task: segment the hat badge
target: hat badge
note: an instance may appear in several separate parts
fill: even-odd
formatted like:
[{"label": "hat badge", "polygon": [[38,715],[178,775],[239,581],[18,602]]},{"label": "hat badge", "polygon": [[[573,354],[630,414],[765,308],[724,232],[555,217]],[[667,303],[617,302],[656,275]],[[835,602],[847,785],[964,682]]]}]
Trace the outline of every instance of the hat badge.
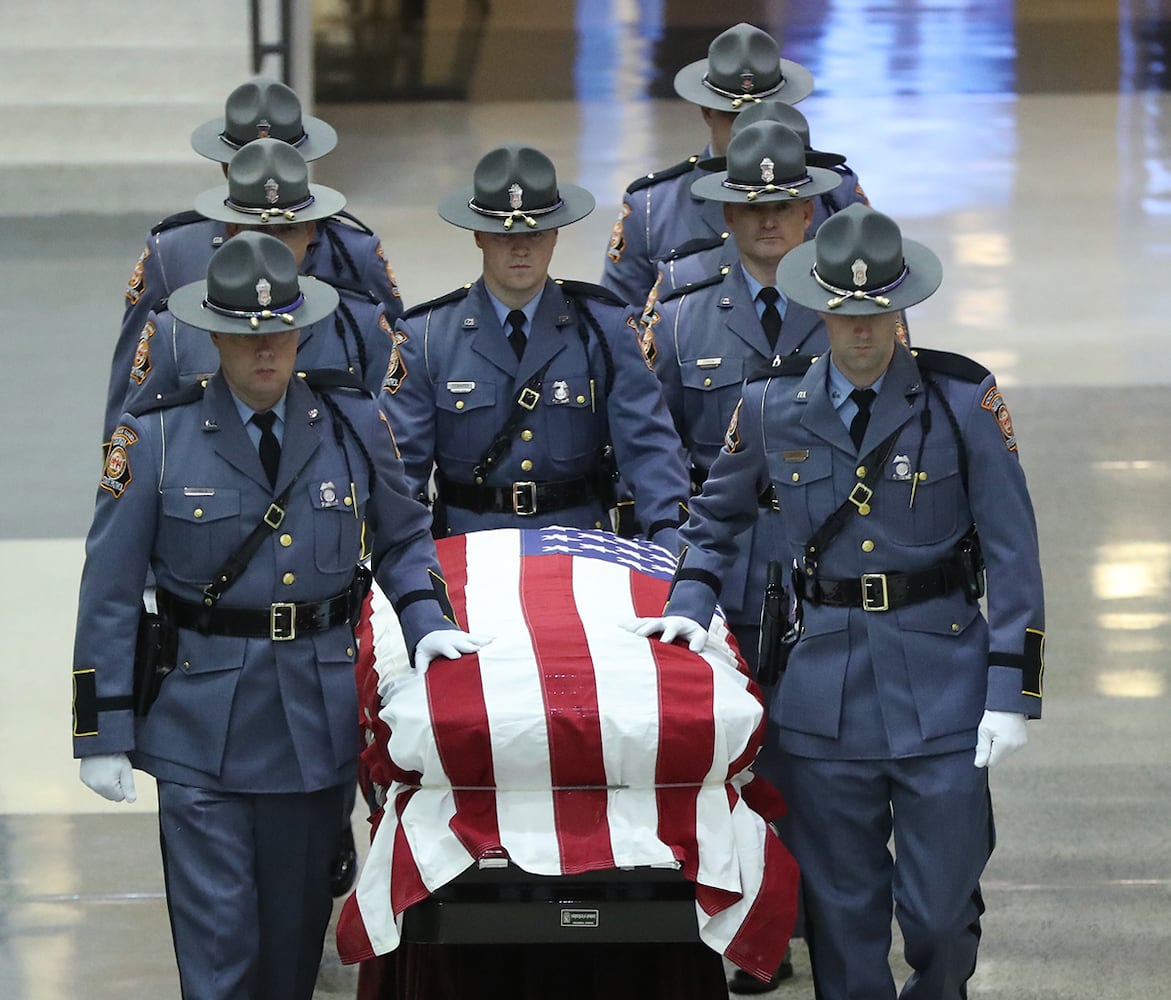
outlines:
[{"label": "hat badge", "polygon": [[270,122],[265,119],[260,119],[257,123],[257,138],[269,138],[270,136],[271,127]]},{"label": "hat badge", "polygon": [[761,180],[766,184],[771,184],[775,178],[775,174],[774,170],[775,164],[770,158],[766,157],[760,161]]},{"label": "hat badge", "polygon": [[265,199],[270,204],[276,204],[279,199],[279,184],[275,179],[270,177],[264,182]]},{"label": "hat badge", "polygon": [[262,307],[267,307],[272,303],[271,284],[266,278],[262,277],[257,282],[255,287],[257,295],[258,304]]},{"label": "hat badge", "polygon": [[508,188],[509,202],[510,206],[514,211],[521,209],[523,202],[523,188],[518,184],[514,183]]},{"label": "hat badge", "polygon": [[852,278],[855,286],[860,288],[865,286],[867,279],[868,265],[862,258],[857,258],[851,266]]},{"label": "hat badge", "polygon": [[755,84],[755,80],[754,73],[750,72],[743,72],[741,75],[741,84],[742,90],[746,93],[750,93],[754,90]]}]

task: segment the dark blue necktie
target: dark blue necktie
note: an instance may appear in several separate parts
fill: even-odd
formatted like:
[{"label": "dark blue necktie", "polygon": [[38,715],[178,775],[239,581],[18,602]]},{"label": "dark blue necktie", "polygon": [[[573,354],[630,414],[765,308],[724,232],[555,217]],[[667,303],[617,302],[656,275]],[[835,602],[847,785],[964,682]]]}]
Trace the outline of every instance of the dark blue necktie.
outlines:
[{"label": "dark blue necktie", "polygon": [[261,434],[258,448],[260,460],[269,480],[271,486],[275,487],[279,465],[281,446],[273,430],[276,416],[271,410],[266,412],[253,414],[251,421],[260,428]]}]

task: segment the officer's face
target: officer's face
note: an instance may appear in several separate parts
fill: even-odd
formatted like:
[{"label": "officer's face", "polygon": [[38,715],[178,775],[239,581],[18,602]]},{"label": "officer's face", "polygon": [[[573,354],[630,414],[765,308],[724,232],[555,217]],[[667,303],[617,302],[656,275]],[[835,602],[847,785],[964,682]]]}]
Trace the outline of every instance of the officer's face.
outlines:
[{"label": "officer's face", "polygon": [[558,231],[553,229],[534,233],[497,233],[475,232],[475,241],[483,255],[483,276],[488,289],[508,306],[519,308],[526,304],[541,290],[548,275],[551,258],[556,245]]},{"label": "officer's face", "polygon": [[703,118],[709,129],[710,135],[710,145],[713,156],[720,157],[725,156],[730,139],[732,126],[738,113],[707,108],[702,108]]},{"label": "officer's face", "polygon": [[820,313],[825,322],[832,360],[856,388],[868,387],[882,375],[891,359],[896,338],[899,313],[891,312],[876,315],[852,316],[829,313]]},{"label": "officer's face", "polygon": [[245,404],[258,411],[269,410],[281,397],[291,380],[296,362],[299,331],[290,330],[267,334],[238,334],[212,333],[211,338],[220,355],[220,367],[231,390]]},{"label": "officer's face", "polygon": [[813,203],[808,198],[755,204],[724,204],[724,218],[734,235],[742,257],[754,262],[775,267],[787,252],[804,241],[806,229],[813,216]]}]

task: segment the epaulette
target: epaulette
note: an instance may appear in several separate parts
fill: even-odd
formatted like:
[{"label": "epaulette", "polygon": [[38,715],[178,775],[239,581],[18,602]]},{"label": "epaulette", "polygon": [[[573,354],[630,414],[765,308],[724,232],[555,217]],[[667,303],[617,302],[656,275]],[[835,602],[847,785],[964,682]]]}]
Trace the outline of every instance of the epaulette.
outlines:
[{"label": "epaulette", "polygon": [[846,157],[841,154],[810,149],[806,151],[805,158],[807,166],[811,166],[835,170],[840,173],[844,172],[839,169],[846,165]]},{"label": "epaulette", "polygon": [[200,400],[204,395],[207,384],[207,377],[201,377],[171,392],[163,394],[152,400],[144,400],[129,411],[132,416],[139,417],[151,412],[159,410],[187,404]]},{"label": "epaulette", "polygon": [[362,300],[371,304],[379,304],[382,300],[370,289],[362,285],[339,279],[335,276],[324,277],[316,275],[309,275],[317,280],[329,285],[340,293],[344,293]]},{"label": "epaulette", "polygon": [[719,236],[711,237],[701,237],[690,240],[673,249],[659,260],[664,263],[677,261],[692,255],[724,246],[730,234],[726,232]]},{"label": "epaulette", "polygon": [[815,355],[792,354],[782,357],[778,355],[748,376],[747,382],[776,377],[803,377],[819,356]]},{"label": "epaulette", "polygon": [[199,222],[209,221],[205,217],[194,211],[189,210],[174,214],[163,219],[151,229],[151,235],[157,235],[168,230]]},{"label": "epaulette", "polygon": [[622,307],[626,307],[628,303],[614,292],[600,285],[588,282],[564,279],[554,279],[556,284],[567,294],[573,296],[591,298],[605,303]]},{"label": "epaulette", "polygon": [[680,163],[664,169],[650,173],[633,181],[626,190],[626,194],[631,194],[661,182],[675,178],[693,170],[700,158],[697,154]]},{"label": "epaulette", "polygon": [[713,275],[676,287],[660,297],[659,302],[666,302],[701,289],[722,283],[729,269],[726,265]]},{"label": "epaulette", "polygon": [[344,224],[349,228],[353,228],[371,236],[375,235],[373,231],[354,215],[345,210],[341,210],[330,217],[328,221],[335,221]]},{"label": "epaulette", "polygon": [[333,389],[347,389],[356,390],[368,396],[370,391],[367,385],[359,378],[350,372],[340,369],[322,368],[296,372],[297,376],[305,381],[308,387],[315,391],[325,391]]},{"label": "epaulette", "polygon": [[466,297],[472,287],[471,283],[467,284],[444,295],[417,305],[405,311],[403,315],[403,319],[411,318],[439,306],[460,300]]},{"label": "epaulette", "polygon": [[913,348],[911,352],[920,369],[945,374],[963,381],[979,384],[992,374],[977,362],[965,356],[950,352],[917,348]]}]

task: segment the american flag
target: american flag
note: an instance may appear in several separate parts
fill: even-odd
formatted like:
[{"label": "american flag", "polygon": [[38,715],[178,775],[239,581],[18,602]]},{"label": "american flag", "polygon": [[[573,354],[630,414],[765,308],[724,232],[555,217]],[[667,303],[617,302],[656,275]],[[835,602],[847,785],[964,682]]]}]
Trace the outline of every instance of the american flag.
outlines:
[{"label": "american flag", "polygon": [[376,590],[360,632],[359,680],[369,745],[362,759],[372,779],[387,789],[384,807],[356,891],[346,902],[338,927],[339,955],[348,963],[387,953],[398,945],[402,912],[494,851],[505,850],[514,864],[535,875],[556,875],[647,865],[676,865],[695,885],[700,938],[744,969],[767,979],[781,960],[795,918],[796,865],[765,820],[781,809],[776,794],[748,770],[764,736],[760,693],[743,668],[722,619],[716,618],[703,654],[633,635],[619,626],[629,619],[662,613],[675,560],[664,549],[598,532],[550,528],[492,530],[444,539],[437,546],[457,618],[470,632],[496,637],[475,655],[434,662],[422,676],[410,670],[385,598]]}]

